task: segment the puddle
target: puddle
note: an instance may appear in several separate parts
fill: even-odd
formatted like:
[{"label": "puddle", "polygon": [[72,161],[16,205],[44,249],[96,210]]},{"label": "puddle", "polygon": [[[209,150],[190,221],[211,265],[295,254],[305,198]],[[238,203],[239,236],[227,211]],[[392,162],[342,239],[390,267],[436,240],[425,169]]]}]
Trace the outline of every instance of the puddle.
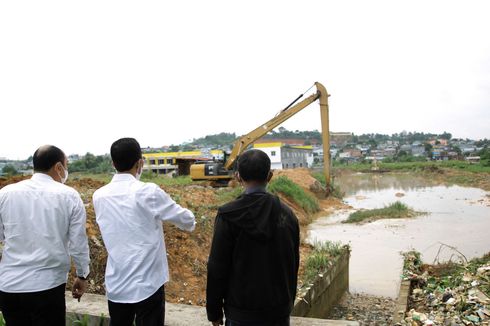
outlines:
[{"label": "puddle", "polygon": [[[350,244],[352,248],[350,264],[350,291],[393,297],[397,297],[403,263],[399,252],[415,249],[422,253],[425,262],[432,263],[438,256],[440,260],[456,259],[458,253],[446,247],[441,249],[442,243],[456,248],[469,259],[490,252],[490,207],[488,207],[488,193],[480,189],[455,186],[440,186],[427,179],[408,174],[356,174],[337,178],[336,182],[346,194],[344,201],[354,209],[338,211],[311,224],[309,228],[309,239],[339,241]],[[417,211],[424,211],[428,214],[411,219],[401,219],[381,220],[361,225],[340,223],[355,209],[364,208],[366,209],[379,208],[399,200]]]}]

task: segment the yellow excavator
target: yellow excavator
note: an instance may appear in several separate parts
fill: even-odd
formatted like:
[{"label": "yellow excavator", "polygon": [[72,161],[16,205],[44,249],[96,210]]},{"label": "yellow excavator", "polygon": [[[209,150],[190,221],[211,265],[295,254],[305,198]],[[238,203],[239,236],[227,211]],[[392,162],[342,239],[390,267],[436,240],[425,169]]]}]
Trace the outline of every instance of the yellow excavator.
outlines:
[{"label": "yellow excavator", "polygon": [[190,168],[190,173],[192,180],[203,180],[212,181],[213,185],[218,186],[226,186],[230,180],[234,177],[233,173],[237,159],[251,144],[303,109],[317,100],[319,100],[321,115],[322,135],[324,162],[324,171],[328,189],[330,178],[330,160],[329,137],[328,100],[329,95],[323,85],[316,81],[314,85],[318,91],[296,104],[295,103],[303,97],[304,93],[300,95],[290,104],[284,109],[279,112],[276,116],[260,126],[236,140],[230,155],[225,155],[223,162],[207,161],[192,164]]}]

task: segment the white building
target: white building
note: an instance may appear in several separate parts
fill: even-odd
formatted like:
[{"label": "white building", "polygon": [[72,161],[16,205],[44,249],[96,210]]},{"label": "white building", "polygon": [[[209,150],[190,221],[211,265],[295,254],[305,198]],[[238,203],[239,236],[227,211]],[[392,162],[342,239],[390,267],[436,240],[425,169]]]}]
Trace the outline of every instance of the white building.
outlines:
[{"label": "white building", "polygon": [[264,143],[254,144],[253,148],[259,149],[266,153],[269,157],[271,161],[271,169],[276,170],[304,167],[307,168],[312,166],[313,162],[313,151],[312,146],[290,146],[280,142],[276,142],[272,143]]}]

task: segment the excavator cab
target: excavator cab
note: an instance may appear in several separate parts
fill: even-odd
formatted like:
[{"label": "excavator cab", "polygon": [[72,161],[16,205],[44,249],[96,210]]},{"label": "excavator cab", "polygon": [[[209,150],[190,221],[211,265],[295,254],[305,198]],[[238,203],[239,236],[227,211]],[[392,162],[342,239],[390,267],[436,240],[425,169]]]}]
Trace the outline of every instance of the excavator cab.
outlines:
[{"label": "excavator cab", "polygon": [[224,151],[223,156],[223,161],[207,161],[197,162],[191,165],[190,170],[190,174],[193,180],[199,181],[200,180],[212,180],[212,186],[227,186],[229,181],[233,178],[234,169],[229,170],[225,168],[225,163],[231,153]]}]

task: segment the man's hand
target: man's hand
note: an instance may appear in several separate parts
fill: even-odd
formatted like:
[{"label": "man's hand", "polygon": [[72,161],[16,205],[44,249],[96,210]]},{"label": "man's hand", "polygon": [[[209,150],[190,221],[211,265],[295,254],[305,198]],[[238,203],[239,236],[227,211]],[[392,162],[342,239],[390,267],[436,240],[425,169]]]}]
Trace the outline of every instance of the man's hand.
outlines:
[{"label": "man's hand", "polygon": [[218,326],[223,325],[223,320],[218,320],[220,321],[214,321],[212,322],[212,326]]},{"label": "man's hand", "polygon": [[81,278],[76,277],[74,282],[73,284],[72,293],[72,297],[79,300],[77,301],[80,302],[80,298],[82,297],[85,292],[87,288],[87,281],[85,280],[79,279]]}]

